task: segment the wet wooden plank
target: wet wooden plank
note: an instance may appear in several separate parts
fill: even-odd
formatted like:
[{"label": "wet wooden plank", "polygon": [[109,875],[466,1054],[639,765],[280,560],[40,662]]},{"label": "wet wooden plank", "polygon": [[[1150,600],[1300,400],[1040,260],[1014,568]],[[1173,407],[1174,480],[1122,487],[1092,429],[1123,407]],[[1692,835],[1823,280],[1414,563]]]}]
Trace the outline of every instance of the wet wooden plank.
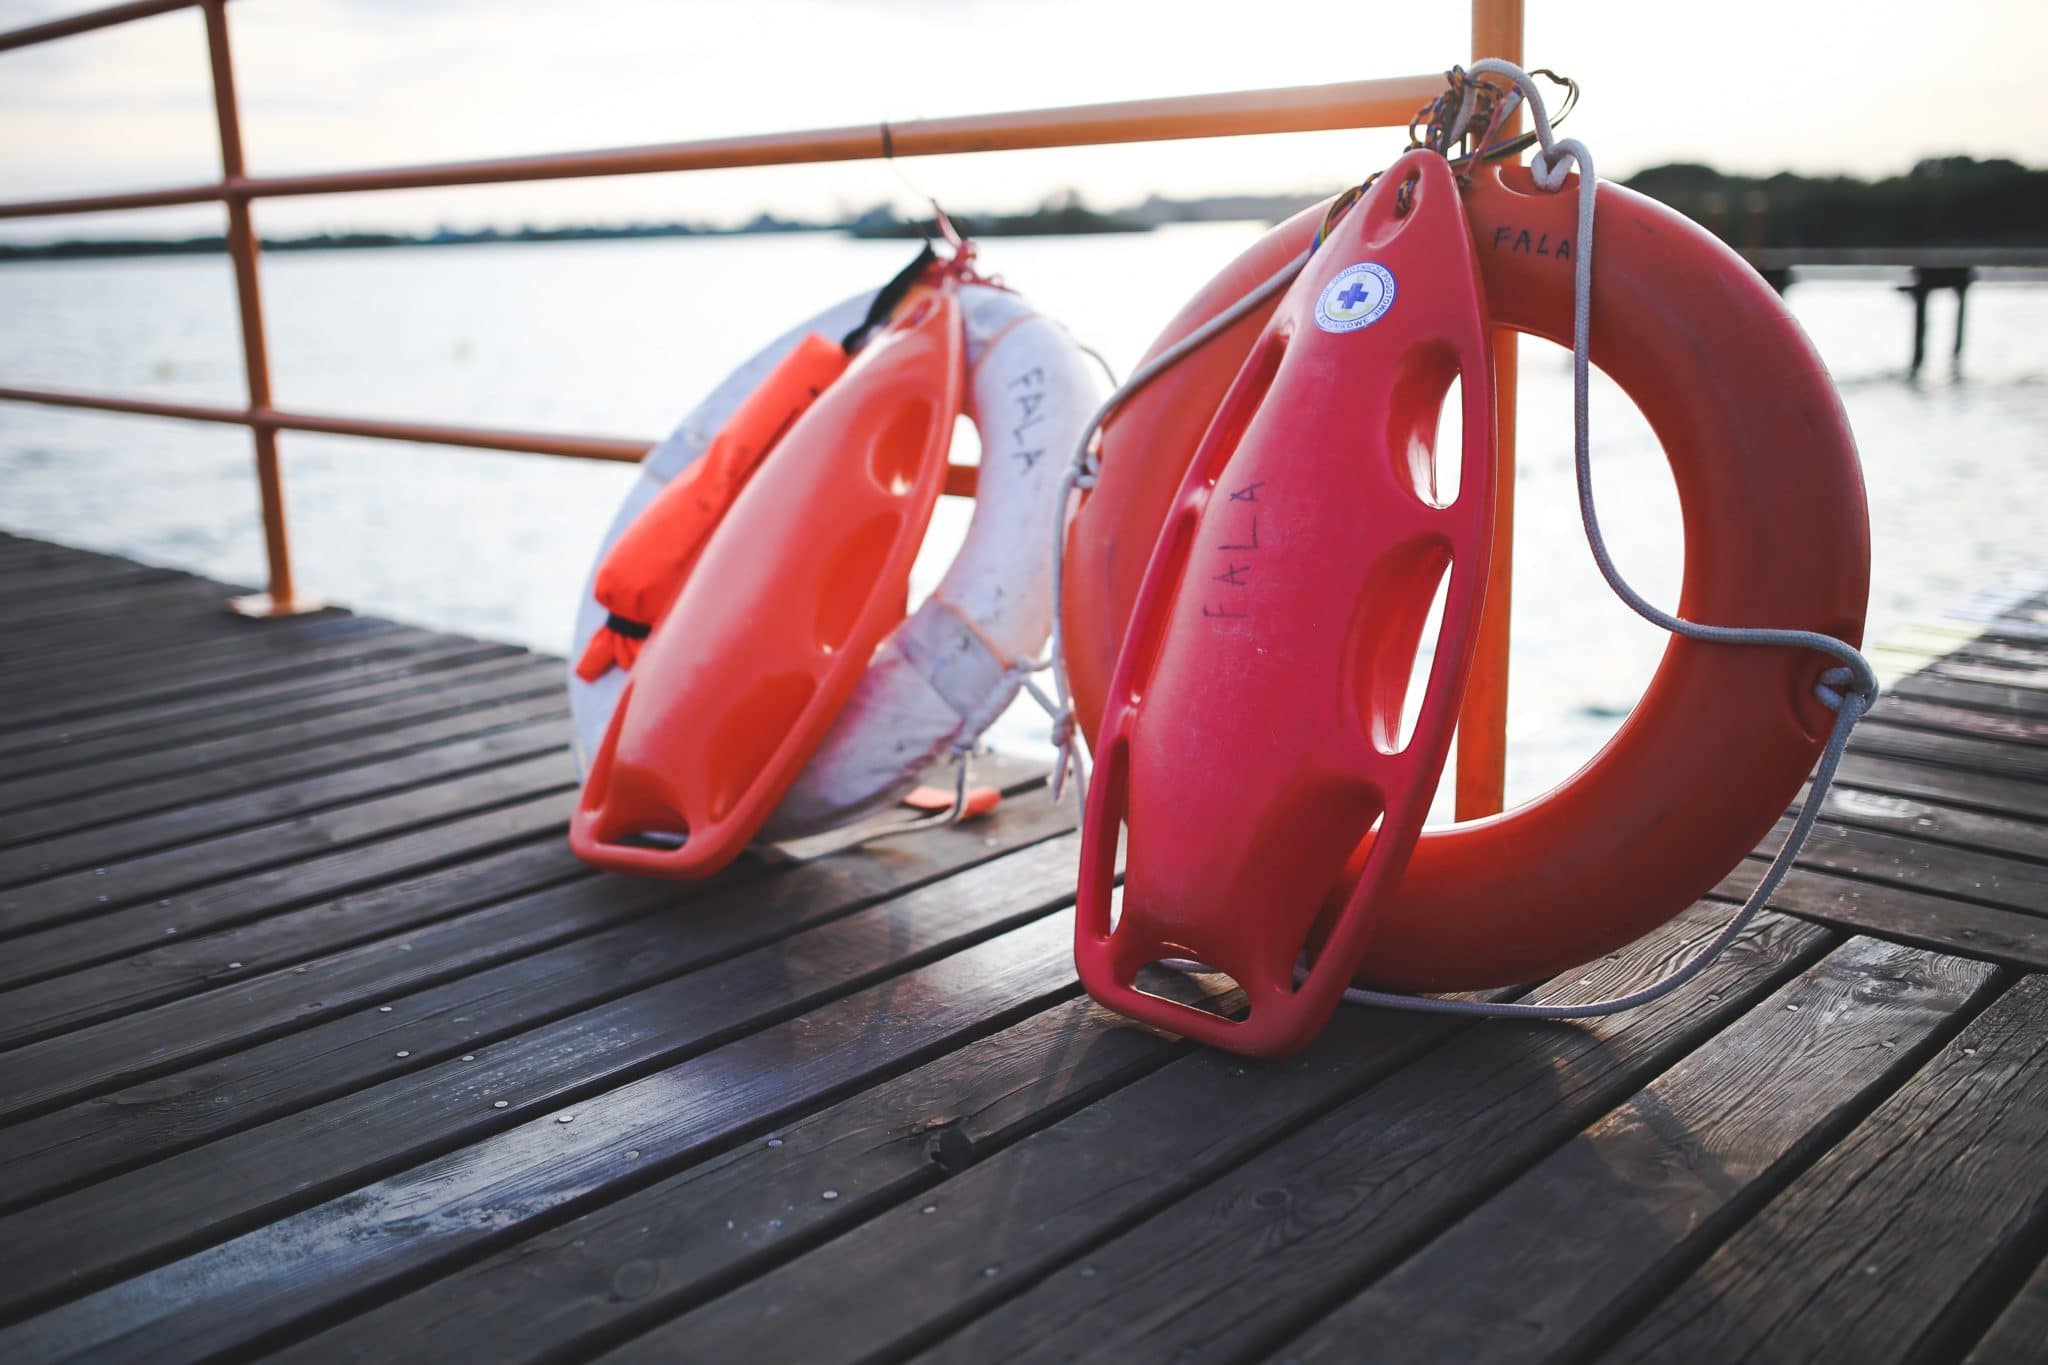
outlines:
[{"label": "wet wooden plank", "polygon": [[94,735],[65,735],[45,749],[0,757],[0,767],[17,780],[74,772],[109,760],[150,757],[169,762],[173,752],[202,741],[237,738],[259,745],[274,740],[285,744],[303,726],[325,727],[354,725],[365,708],[398,701],[459,702],[462,689],[475,681],[531,674],[538,666],[516,655],[483,654],[461,657],[411,668],[396,665],[369,680],[334,680],[224,710],[177,717],[170,723],[130,728],[114,726]]},{"label": "wet wooden plank", "polygon": [[1888,794],[1840,782],[1832,786],[1823,807],[1823,818],[1838,824],[1885,831],[1967,849],[2038,859],[2048,852],[2048,826],[2021,817],[1995,814],[1942,802]]},{"label": "wet wooden plank", "polygon": [[1965,1365],[2039,1365],[2043,1342],[2048,1342],[2048,1261],[2041,1261],[2010,1303],[1989,1327],[1965,1359]]},{"label": "wet wooden plank", "polygon": [[[1924,837],[1920,829],[1908,834],[1848,826],[1823,818],[1816,823],[1799,856],[1801,866],[1893,884],[1959,901],[1965,901],[2048,917],[2048,866],[2038,859],[2048,856],[2048,829],[2036,829],[2031,857],[2002,855],[1979,848],[1959,848]],[[1792,823],[1783,819],[1763,847],[1774,850]]]},{"label": "wet wooden plank", "polygon": [[[186,784],[168,805],[124,819],[110,819],[0,851],[0,885],[45,881],[89,869],[111,893],[132,860],[199,843],[221,853],[219,841],[237,832],[285,821],[314,821],[325,829],[327,812],[366,803],[521,760],[560,756],[568,741],[567,705],[563,698],[543,696],[489,719],[489,710],[465,712],[466,727],[444,726],[436,744],[414,745],[389,757],[366,753],[361,761],[297,780],[210,794],[206,784]],[[232,855],[223,855],[221,865],[233,868]]]},{"label": "wet wooden plank", "polygon": [[414,687],[433,686],[438,672],[457,664],[492,661],[525,664],[520,652],[509,646],[454,640],[429,641],[407,652],[383,658],[346,662],[305,675],[238,683],[108,711],[24,725],[0,735],[0,757],[35,756],[45,760],[41,766],[63,766],[73,759],[71,749],[86,740],[120,734],[131,747],[165,742],[161,733],[168,730],[172,740],[182,737],[193,720],[216,720],[239,728],[248,725],[253,711],[280,705],[330,707],[340,702],[343,690],[383,681]]},{"label": "wet wooden plank", "polygon": [[[0,741],[11,751],[36,751],[60,735],[71,741],[112,731],[133,731],[274,698],[313,698],[324,688],[407,673],[423,673],[455,661],[517,655],[513,646],[426,636],[392,647],[337,652],[329,667],[285,659],[269,669],[255,669],[223,685],[216,681],[163,687],[145,680],[126,695],[114,690],[79,700],[60,700],[40,713],[25,709],[12,719]],[[72,698],[78,698],[78,686],[72,683]]]},{"label": "wet wooden plank", "polygon": [[43,680],[10,682],[8,693],[20,703],[9,711],[6,723],[10,731],[210,692],[223,687],[246,690],[266,681],[293,681],[310,677],[328,668],[390,660],[424,649],[445,649],[450,639],[424,630],[403,628],[384,632],[349,632],[312,641],[296,637],[290,649],[218,651],[178,668],[156,666],[153,659],[125,674],[96,670],[86,679],[73,670],[62,670]]},{"label": "wet wooden plank", "polygon": [[[503,1249],[425,1288],[370,1310],[357,1305],[346,1320],[275,1358],[310,1361],[374,1357],[389,1340],[407,1339],[425,1356],[451,1352],[510,1361],[614,1339],[775,1260],[783,1248],[838,1231],[943,1183],[949,1175],[1167,1063],[1189,1045],[1116,1016],[1085,998],[1063,1003],[870,1089],[864,1090],[627,1196]],[[1148,986],[1190,1004],[1222,1009],[1241,1002],[1233,995],[1207,996],[1213,980],[1156,971]],[[818,1192],[816,1198],[791,1199],[792,1189]]]},{"label": "wet wooden plank", "polygon": [[2030,715],[2020,711],[1981,709],[1913,699],[1888,693],[1871,714],[1874,721],[2048,747],[2048,714]]},{"label": "wet wooden plank", "polygon": [[385,634],[413,629],[396,623],[332,609],[314,613],[262,621],[237,617],[227,622],[187,623],[140,649],[130,632],[40,649],[31,654],[9,650],[0,642],[0,685],[40,688],[67,680],[122,679],[145,676],[159,669],[172,674],[191,671],[218,672],[241,657],[268,658],[314,641],[330,641],[353,635]]},{"label": "wet wooden plank", "polygon": [[[90,1349],[98,1359],[200,1352],[247,1342],[317,1310],[365,1278],[385,1278],[455,1242],[479,1240],[521,1213],[530,1218],[627,1172],[651,1150],[779,1118],[793,1099],[856,1081],[876,1056],[905,1062],[966,1032],[1003,1025],[1074,991],[1070,967],[1056,952],[1067,926],[1047,913],[1071,883],[1071,848],[1042,845],[952,880],[812,929],[789,941],[604,1006],[604,1021],[580,1018],[340,1101],[360,1118],[315,1110],[170,1159],[141,1182],[157,1212],[149,1217],[117,1195],[124,1176],[0,1221],[0,1249],[42,1243],[48,1255],[0,1275],[0,1302],[12,1313],[108,1282],[205,1240],[236,1239],[116,1282],[0,1334],[0,1355],[25,1358]],[[219,1173],[195,1180],[154,1178],[170,1167]],[[364,1125],[378,1134],[382,1163],[363,1152]],[[391,1183],[332,1198],[398,1168]],[[133,1240],[107,1239],[108,1217]],[[446,1212],[421,1220],[422,1202]],[[61,1257],[46,1239],[65,1239]],[[478,1199],[503,1211],[483,1215]]]},{"label": "wet wooden plank", "polygon": [[1953,1310],[2008,1255],[2036,1255],[2029,1233],[2048,1216],[2048,977],[2026,977],[1946,1046],[1843,1141],[1756,1214],[1604,1355],[1617,1360],[1742,1359],[1762,1353],[1781,1359],[1877,1361],[1952,1358],[1959,1353],[1954,1333],[1971,1325]]},{"label": "wet wooden plank", "polygon": [[1978,772],[2041,784],[2048,782],[2042,755],[2037,746],[2001,740],[1889,725],[1873,719],[1858,726],[1851,745],[1859,753],[1894,758],[1905,758],[1937,763],[1972,773]]},{"label": "wet wooden plank", "polygon": [[1417,1361],[1579,1355],[1666,1291],[1671,1280],[1710,1251],[1933,1052],[1987,994],[1993,971],[1983,964],[1860,939],[1833,954],[1401,1262],[1279,1348],[1290,1361],[1352,1359],[1360,1341],[1400,1340],[1404,1358]]},{"label": "wet wooden plank", "polygon": [[561,680],[555,668],[536,667],[464,679],[460,694],[417,695],[334,718],[325,726],[282,727],[286,733],[241,734],[46,775],[44,795],[34,797],[35,783],[0,784],[0,804],[16,797],[24,804],[10,810],[1,804],[0,846],[145,816],[178,805],[244,795],[542,717],[561,707]]},{"label": "wet wooden plank", "polygon": [[2039,821],[2048,821],[2048,783],[1964,771],[1918,760],[1896,760],[1861,752],[1853,741],[1837,773],[1840,783],[1867,791],[1912,798],[1935,800],[1950,805]]},{"label": "wet wooden plank", "polygon": [[573,789],[560,776],[568,770],[566,755],[494,770],[471,779],[444,784],[443,797],[465,790],[473,800],[454,812],[435,810],[432,825],[408,831],[404,813],[385,808],[380,814],[399,817],[382,826],[382,837],[306,860],[270,865],[230,880],[182,886],[103,914],[69,921],[12,938],[0,958],[0,978],[15,985],[141,952],[172,935],[217,931],[354,890],[367,889],[405,873],[469,859],[544,836],[560,837],[573,803]]},{"label": "wet wooden plank", "polygon": [[[862,852],[782,870],[757,884],[744,874],[694,886],[606,877],[504,899],[457,923],[409,930],[401,941],[382,940],[159,1009],[130,1015],[0,1059],[19,1113],[53,1112],[0,1130],[10,1169],[0,1171],[0,1203],[192,1145],[521,1033],[729,955],[755,950],[863,906],[952,877],[1069,829],[1057,809],[1028,807],[990,823],[925,835],[910,849]],[[688,906],[682,917],[642,923],[643,917]]]},{"label": "wet wooden plank", "polygon": [[1835,1148],[1746,1224],[1605,1354],[1616,1359],[1740,1358],[1766,1345],[1777,1358],[1880,1360],[1954,1358],[1959,1331],[1970,1335],[1969,1289],[2012,1254],[2033,1255],[2029,1233],[2048,1210],[2048,977],[2028,977],[1989,1009]]},{"label": "wet wooden plank", "polygon": [[[1846,877],[1797,866],[1780,885],[1770,903],[1772,908],[1856,932],[1866,932],[1897,941],[2015,965],[2027,970],[2048,970],[2048,920],[2013,910],[1965,903],[1895,885]],[[1714,897],[1734,903],[1747,896],[1761,876],[1767,860],[1752,855],[1717,886]]]},{"label": "wet wooden plank", "polygon": [[126,585],[120,592],[76,598],[37,599],[29,596],[0,602],[0,628],[20,642],[51,634],[90,634],[118,628],[124,619],[143,614],[163,622],[183,616],[229,612],[227,604],[212,585],[200,580],[174,577]]},{"label": "wet wooden plank", "polygon": [[[1125,1226],[995,1310],[929,1348],[925,1360],[1243,1359],[1269,1348],[1330,1301],[1333,1285],[1357,1284],[1568,1139],[1839,944],[1838,935],[1798,920],[1766,916],[1720,961],[1660,1008],[1566,1024],[1494,1024],[1472,1029],[1154,1216]],[[1587,1001],[1638,988],[1664,972],[1721,922],[1721,907],[1705,905],[1621,955],[1544,987],[1534,997],[1554,1004]]]}]

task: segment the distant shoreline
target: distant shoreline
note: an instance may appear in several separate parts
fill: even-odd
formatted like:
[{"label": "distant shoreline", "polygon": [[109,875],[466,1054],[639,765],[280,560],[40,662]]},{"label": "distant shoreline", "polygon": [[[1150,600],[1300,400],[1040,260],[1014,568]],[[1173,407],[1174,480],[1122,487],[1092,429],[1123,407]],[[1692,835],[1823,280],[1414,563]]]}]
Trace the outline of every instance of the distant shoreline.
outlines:
[{"label": "distant shoreline", "polygon": [[[1723,239],[1747,248],[1796,247],[2048,246],[2048,173],[2003,160],[1945,157],[1922,160],[1906,175],[1871,182],[1845,177],[1733,176],[1696,163],[1652,167],[1621,182],[1699,221]],[[860,239],[916,238],[930,233],[930,223],[903,219],[888,205],[835,221],[788,220],[764,213],[742,226],[716,226],[683,222],[403,233],[345,232],[263,240],[264,251],[286,252],[806,233],[840,233]],[[1143,233],[1168,223],[1261,220],[1274,223],[1320,200],[1320,194],[1238,194],[1176,200],[1156,195],[1126,209],[1093,210],[1070,190],[1023,214],[971,213],[952,215],[962,231],[980,237]],[[177,239],[88,239],[0,245],[0,262],[224,254],[226,240],[218,235]]]},{"label": "distant shoreline", "polygon": [[[486,229],[464,232],[445,229],[429,234],[354,232],[261,239],[264,252],[338,251],[524,243],[831,233],[862,239],[916,239],[931,231],[927,223],[901,220],[885,210],[873,210],[849,220],[819,223],[776,219],[765,215],[737,228],[684,223],[645,225],[580,225],[554,228]],[[1015,215],[978,214],[955,217],[961,230],[979,238],[1149,232],[1164,222],[1194,220],[1193,216],[1140,217],[1096,212],[1074,201]],[[48,243],[0,244],[0,263],[224,254],[228,248],[222,235],[175,239],[74,239]],[[1292,211],[1294,198],[1282,201]]]}]

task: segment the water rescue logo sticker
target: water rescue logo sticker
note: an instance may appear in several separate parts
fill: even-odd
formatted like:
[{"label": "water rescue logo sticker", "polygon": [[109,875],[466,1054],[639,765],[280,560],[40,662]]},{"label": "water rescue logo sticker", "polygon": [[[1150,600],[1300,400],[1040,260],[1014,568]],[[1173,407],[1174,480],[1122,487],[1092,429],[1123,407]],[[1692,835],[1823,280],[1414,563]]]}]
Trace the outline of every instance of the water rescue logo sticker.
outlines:
[{"label": "water rescue logo sticker", "polygon": [[1359,330],[1379,320],[1393,304],[1396,294],[1395,278],[1385,267],[1373,262],[1361,262],[1345,268],[1325,285],[1317,302],[1315,323],[1326,332],[1341,333]]}]

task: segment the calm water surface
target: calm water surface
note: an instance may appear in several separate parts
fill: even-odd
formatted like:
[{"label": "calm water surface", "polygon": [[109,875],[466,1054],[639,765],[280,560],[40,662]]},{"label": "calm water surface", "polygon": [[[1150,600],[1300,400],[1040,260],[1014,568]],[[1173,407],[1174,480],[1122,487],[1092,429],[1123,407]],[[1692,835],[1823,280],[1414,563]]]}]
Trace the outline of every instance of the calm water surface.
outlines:
[{"label": "calm water surface", "polygon": [[[823,304],[880,281],[907,259],[904,245],[808,236],[498,246],[272,256],[264,267],[275,390],[281,403],[309,409],[653,438],[665,432],[738,358]],[[2048,560],[2048,288],[2018,284],[1973,291],[1965,372],[1906,380],[1910,305],[1881,283],[1808,283],[1788,296],[1836,378],[1863,451],[1875,541],[1872,638],[1952,609],[1986,588],[2032,580]],[[562,652],[588,558],[634,472],[615,466],[287,434],[285,468],[296,568],[307,590],[362,610]],[[1572,484],[1568,354],[1525,341],[1515,565],[1510,795],[1526,798],[1562,778],[1606,740],[1642,690],[1664,641],[1614,601],[1596,575],[1577,524]],[[251,583],[261,581],[263,560],[247,437],[240,431],[0,404],[0,527]],[[0,379],[193,400],[240,402],[242,373],[226,262],[176,259],[0,266]],[[994,241],[984,262],[1125,371],[1186,295],[1258,235],[1257,224],[1185,225],[1145,236]],[[1680,544],[1675,493],[1647,425],[1616,389],[1600,388],[1593,409],[1597,493],[1619,563],[1657,601],[1676,604]],[[965,524],[966,507],[947,502],[936,522],[914,586],[934,583]],[[999,728],[1009,747],[1043,742],[1044,721],[1017,710]],[[1950,314],[1945,296],[1934,303],[1933,343],[1945,355]]]}]

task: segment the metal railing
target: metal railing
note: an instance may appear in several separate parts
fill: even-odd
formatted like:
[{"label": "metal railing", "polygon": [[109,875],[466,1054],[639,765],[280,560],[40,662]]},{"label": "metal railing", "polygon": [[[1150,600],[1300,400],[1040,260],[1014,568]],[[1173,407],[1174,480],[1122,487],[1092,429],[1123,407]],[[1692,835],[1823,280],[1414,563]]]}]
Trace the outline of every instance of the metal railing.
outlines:
[{"label": "metal railing", "polygon": [[[292,570],[277,439],[284,430],[624,462],[639,461],[652,440],[456,426],[308,412],[276,406],[271,390],[252,206],[256,199],[623,175],[1402,125],[1443,89],[1440,74],[919,120],[463,162],[264,177],[245,171],[225,0],[134,0],[0,34],[0,53],[184,9],[203,11],[223,172],[217,181],[107,194],[0,203],[0,218],[40,217],[203,203],[225,204],[244,356],[248,401],[236,407],[0,384],[1,400],[238,425],[252,432],[268,568],[267,592],[236,601],[237,609],[256,615],[288,614],[314,605],[298,593]],[[1460,717],[1456,809],[1461,820],[1499,811],[1503,792],[1514,437],[1515,355],[1512,336],[1496,338],[1497,405],[1500,437],[1495,555],[1477,660]],[[1472,55],[1522,60],[1523,0],[1471,0]],[[948,473],[947,492],[971,495],[975,471],[959,466]]]}]

